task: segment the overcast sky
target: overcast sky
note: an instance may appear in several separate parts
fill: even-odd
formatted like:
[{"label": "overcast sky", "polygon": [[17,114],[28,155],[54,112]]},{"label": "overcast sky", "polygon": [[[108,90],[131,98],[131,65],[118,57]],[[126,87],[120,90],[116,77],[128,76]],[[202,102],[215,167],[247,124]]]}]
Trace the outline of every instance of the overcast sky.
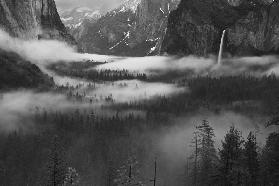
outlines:
[{"label": "overcast sky", "polygon": [[58,8],[58,10],[64,10],[73,8],[78,7],[88,7],[93,9],[97,8],[101,8],[103,12],[104,11],[105,11],[115,8],[120,5],[123,0],[56,0],[56,4]]}]

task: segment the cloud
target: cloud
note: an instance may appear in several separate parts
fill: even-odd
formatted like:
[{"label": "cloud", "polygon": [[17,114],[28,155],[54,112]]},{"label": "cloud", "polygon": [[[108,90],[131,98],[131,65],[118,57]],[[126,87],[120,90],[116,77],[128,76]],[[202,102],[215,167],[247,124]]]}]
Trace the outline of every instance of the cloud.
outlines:
[{"label": "cloud", "polygon": [[215,63],[214,59],[208,58],[201,58],[193,56],[183,57],[185,58],[180,58],[161,56],[153,56],[151,57],[140,57],[128,58],[99,66],[98,69],[103,69],[120,70],[125,69],[130,71],[134,71],[145,72],[145,73],[155,71],[173,71],[177,70],[182,71],[189,70],[193,70],[198,73],[201,70],[203,70],[213,66]]},{"label": "cloud", "polygon": [[182,57],[182,58],[171,56],[128,57],[121,57],[91,54],[82,54],[78,53],[71,47],[64,42],[52,40],[30,40],[28,41],[12,37],[5,32],[0,30],[0,48],[7,51],[11,51],[36,64],[43,66],[46,64],[53,63],[60,61],[69,61],[67,62],[89,60],[101,62],[111,62],[106,64],[98,66],[97,69],[105,69],[120,70],[125,69],[132,71],[143,72],[149,74],[165,74],[171,72],[179,72],[186,73],[189,71],[196,75],[237,75],[245,73],[251,73],[257,76],[274,73],[279,76],[278,56],[247,57],[239,57],[223,59],[223,63],[220,67],[217,64],[216,56],[212,56],[207,58],[192,56]]},{"label": "cloud", "polygon": [[93,9],[101,9],[102,12],[107,12],[105,11],[111,10],[117,7],[123,3],[123,0],[56,0],[56,2],[58,9],[64,11],[62,10],[72,9],[78,7],[87,7]]},{"label": "cloud", "polygon": [[106,83],[97,85],[97,88],[92,91],[87,92],[88,96],[97,96],[98,98],[102,97],[103,99],[106,97],[112,97],[113,100],[118,103],[132,102],[137,101],[151,99],[154,97],[159,96],[170,96],[187,91],[186,88],[179,87],[174,84],[161,83],[153,82],[152,83],[139,81],[137,80],[131,80],[127,81],[118,81],[110,83]]},{"label": "cloud", "polygon": [[36,108],[54,109],[64,109],[76,106],[80,106],[80,105],[67,101],[66,96],[58,94],[48,93],[36,93],[29,91],[19,91],[15,92],[11,92],[2,94],[0,98],[0,131],[11,131],[21,129],[26,130],[24,131],[34,130],[34,125],[32,122],[32,115],[36,112]]},{"label": "cloud", "polygon": [[6,51],[13,52],[17,53],[24,58],[36,64],[45,64],[52,63],[60,61],[74,61],[93,60],[101,62],[108,61],[118,58],[113,56],[108,56],[92,54],[81,54],[76,52],[75,49],[63,42],[54,40],[24,40],[10,36],[9,34],[1,30],[0,31],[0,48]]},{"label": "cloud", "polygon": [[220,65],[217,64],[216,56],[212,56],[207,58],[202,57],[190,56],[183,57],[181,58],[169,56],[152,56],[150,57],[143,57],[127,58],[98,66],[97,69],[102,70],[108,69],[113,70],[121,70],[125,69],[131,71],[144,73],[149,74],[155,74],[159,75],[166,74],[171,72],[175,72],[185,74],[197,75],[228,76],[235,75],[250,74],[256,76],[268,75],[272,73],[279,75],[279,61],[278,56],[247,57],[238,57],[223,59],[223,63]]},{"label": "cloud", "polygon": [[[0,131],[3,132],[18,130],[20,129],[28,132],[36,130],[36,124],[34,122],[33,118],[36,111],[44,109],[48,111],[72,112],[77,109],[91,110],[93,109],[97,114],[105,116],[110,116],[117,112],[109,107],[102,108],[100,107],[106,105],[110,106],[110,102],[106,101],[105,98],[111,96],[115,103],[123,103],[136,101],[140,101],[146,99],[151,99],[155,96],[163,95],[168,96],[186,91],[185,88],[176,87],[176,85],[163,83],[148,83],[135,80],[129,81],[119,81],[111,83],[96,83],[96,86],[93,88],[86,86],[90,83],[82,80],[67,78],[66,79],[62,78],[60,83],[65,85],[68,82],[75,87],[78,85],[77,88],[72,89],[73,93],[86,94],[82,101],[76,101],[73,96],[70,100],[66,95],[50,92],[39,93],[31,91],[23,91],[7,92],[0,95]],[[130,114],[125,110],[119,114]],[[92,103],[88,100],[93,100],[93,103]],[[133,111],[133,113],[138,113],[137,111]]]}]

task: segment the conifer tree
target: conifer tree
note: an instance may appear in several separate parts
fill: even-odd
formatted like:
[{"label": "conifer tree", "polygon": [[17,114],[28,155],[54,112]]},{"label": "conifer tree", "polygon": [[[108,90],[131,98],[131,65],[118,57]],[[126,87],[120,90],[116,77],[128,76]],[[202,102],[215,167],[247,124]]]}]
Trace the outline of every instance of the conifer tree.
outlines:
[{"label": "conifer tree", "polygon": [[265,146],[263,150],[262,161],[262,169],[263,173],[262,177],[263,177],[262,185],[268,185],[275,186],[279,185],[279,168],[278,170],[279,164],[279,133],[271,133],[268,138]]},{"label": "conifer tree", "polygon": [[114,183],[118,186],[142,186],[144,185],[141,180],[139,176],[139,167],[138,162],[135,156],[131,157],[129,157],[129,158],[117,171],[116,179],[114,179]]},{"label": "conifer tree", "polygon": [[47,186],[62,186],[64,183],[66,172],[66,166],[64,158],[64,153],[62,149],[62,147],[57,136],[55,136],[53,140],[52,145],[49,156],[47,167]]},{"label": "conifer tree", "polygon": [[243,176],[244,172],[242,164],[243,156],[243,145],[244,141],[240,132],[235,127],[231,127],[228,133],[226,134],[225,139],[222,143],[222,147],[220,151],[220,173],[222,181],[221,185],[232,186],[238,186],[243,184]]},{"label": "conifer tree", "polygon": [[[213,129],[209,124],[208,120],[203,120],[201,125],[197,126],[194,135],[192,142],[192,146],[194,150],[193,155],[189,158],[192,159],[192,170],[190,175],[192,178],[192,185],[196,185],[195,186],[199,185],[203,186],[204,185],[210,185],[210,184],[213,180],[212,178],[215,173],[215,169],[217,161],[217,155],[216,150],[214,146],[215,141],[214,140],[215,135]],[[188,175],[189,170],[187,170],[188,177],[189,177],[189,173]]]},{"label": "conifer tree", "polygon": [[211,183],[213,179],[213,175],[215,174],[215,170],[217,161],[217,157],[216,150],[214,144],[215,143],[214,138],[215,137],[214,130],[209,124],[208,120],[203,120],[201,125],[197,127],[198,133],[201,140],[201,144],[199,152],[200,152],[200,174],[199,172],[200,185],[204,186],[211,185]]},{"label": "conifer tree", "polygon": [[245,166],[247,174],[248,174],[246,178],[246,185],[249,186],[254,186],[258,185],[259,164],[257,148],[256,136],[251,132],[250,132],[248,136],[247,140],[244,145],[244,150]]}]

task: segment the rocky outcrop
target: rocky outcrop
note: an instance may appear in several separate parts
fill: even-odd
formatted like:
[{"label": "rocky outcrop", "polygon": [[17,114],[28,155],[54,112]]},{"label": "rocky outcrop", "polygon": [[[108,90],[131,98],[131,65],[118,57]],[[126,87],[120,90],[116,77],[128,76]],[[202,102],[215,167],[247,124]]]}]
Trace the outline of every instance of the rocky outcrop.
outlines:
[{"label": "rocky outcrop", "polygon": [[82,37],[78,40],[79,46],[84,52],[93,53],[129,56],[144,56],[150,54],[155,54],[159,52],[162,40],[166,30],[168,17],[170,12],[177,7],[179,0],[127,0],[124,4],[101,18],[95,23],[89,23],[82,25]]},{"label": "rocky outcrop", "polygon": [[[74,45],[76,44],[72,36],[68,34],[65,27],[61,21],[56,9],[56,6],[54,0],[0,0],[0,29],[1,29],[7,32],[12,36],[27,40],[32,39],[54,39],[64,41]],[[49,76],[45,74],[34,64],[24,59],[15,53],[5,51],[0,48],[0,91],[21,88],[30,88],[47,89],[55,85],[53,81]]]},{"label": "rocky outcrop", "polygon": [[203,56],[210,54],[217,54],[219,48],[220,40],[223,30],[226,30],[224,51],[233,55],[259,55],[273,53],[278,53],[279,49],[279,1],[265,0],[187,0],[182,0],[177,10],[173,11],[169,17],[167,32],[162,45],[161,52],[170,54],[187,55],[191,54]]},{"label": "rocky outcrop", "polygon": [[151,41],[151,42],[153,46],[150,50],[149,48],[149,53],[157,54],[160,50],[162,41],[166,31],[168,18],[169,15],[172,10],[176,9],[180,1],[181,0],[142,0],[137,9],[136,16],[136,20],[135,29],[134,33],[136,41],[141,42],[147,41]]},{"label": "rocky outcrop", "polygon": [[129,49],[126,43],[127,40],[130,35],[130,28],[134,21],[134,13],[130,10],[125,11],[116,11],[110,12],[101,18],[95,23],[89,22],[84,22],[80,29],[79,33],[81,33],[80,37],[78,40],[78,45],[81,50],[88,53],[108,54],[112,54],[125,55],[125,51]]},{"label": "rocky outcrop", "polygon": [[66,41],[71,44],[75,44],[73,37],[68,33],[65,27],[61,21],[58,13],[56,7],[54,0],[0,0],[0,27],[12,35],[16,37],[27,39],[35,39],[39,38],[50,39],[54,39]]}]

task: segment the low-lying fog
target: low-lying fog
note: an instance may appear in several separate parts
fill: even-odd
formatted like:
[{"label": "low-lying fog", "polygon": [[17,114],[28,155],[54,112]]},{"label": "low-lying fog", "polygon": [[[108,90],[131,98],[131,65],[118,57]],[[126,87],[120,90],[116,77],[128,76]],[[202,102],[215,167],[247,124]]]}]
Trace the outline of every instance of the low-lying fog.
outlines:
[{"label": "low-lying fog", "polygon": [[[0,48],[7,51],[15,52],[33,63],[38,64],[42,70],[54,78],[55,83],[59,86],[63,85],[80,86],[75,92],[86,93],[86,97],[100,99],[107,97],[113,98],[114,102],[128,102],[146,99],[152,99],[155,95],[168,96],[187,91],[191,91],[173,84],[158,82],[145,82],[137,80],[95,83],[93,89],[85,86],[91,83],[89,80],[70,77],[62,77],[44,68],[50,63],[54,63],[62,61],[66,62],[90,60],[98,62],[110,62],[105,64],[97,66],[96,70],[120,70],[125,69],[134,72],[138,72],[145,73],[149,75],[154,75],[166,74],[170,72],[186,73],[190,72],[196,75],[233,75],[246,73],[259,76],[273,73],[277,75],[279,71],[278,57],[274,56],[253,57],[231,58],[223,59],[221,67],[217,65],[216,56],[211,56],[206,58],[191,56],[179,58],[179,57],[158,56],[144,57],[124,57],[106,56],[91,54],[79,54],[72,48],[63,42],[47,40],[39,40],[27,41],[12,37],[5,32],[0,30]],[[41,107],[49,107],[51,103],[59,103],[57,108],[62,109],[71,106],[75,106],[75,104],[71,103],[62,95],[54,95],[50,93],[12,92],[13,93],[5,93],[0,103],[1,115],[13,115],[13,108],[20,104],[20,108],[25,107],[25,103],[31,104],[31,101]],[[8,99],[13,96],[17,99]],[[18,110],[23,110],[28,113],[25,108]],[[11,110],[11,114],[6,114],[10,112]]]},{"label": "low-lying fog", "polygon": [[108,69],[113,70],[119,70],[126,69],[130,71],[133,71],[150,74],[164,74],[170,72],[182,72],[186,73],[188,72],[192,72],[196,75],[227,75],[225,76],[234,75],[240,75],[244,73],[249,73],[256,76],[268,75],[272,73],[279,75],[279,69],[278,56],[249,57],[231,58],[226,58],[222,60],[222,64],[221,66],[217,64],[215,56],[211,56],[207,58],[191,56],[178,58],[179,57],[161,56],[152,56],[150,57],[128,58],[122,60],[118,60],[111,63],[104,64],[97,67],[97,69],[102,70]]},{"label": "low-lying fog", "polygon": [[[89,80],[58,76],[52,71],[46,70],[45,66],[51,63],[63,61],[68,62],[90,60],[98,62],[110,62],[99,66],[98,65],[97,70],[121,70],[123,69],[150,74],[166,74],[169,72],[189,73],[188,72],[194,73],[194,75],[233,75],[246,73],[259,76],[273,73],[277,75],[279,72],[279,67],[278,58],[275,56],[251,57],[233,58],[223,59],[221,66],[216,65],[216,56],[211,56],[206,58],[191,56],[181,58],[177,57],[160,56],[144,57],[125,57],[106,56],[90,54],[79,54],[72,48],[63,42],[47,40],[39,40],[27,41],[12,37],[5,32],[0,30],[0,48],[7,51],[15,52],[35,64],[39,64],[43,71],[54,77],[55,84],[60,85],[80,86],[76,91],[80,93],[86,93],[86,97],[94,97],[100,99],[103,97],[110,97],[116,102],[129,102],[144,99],[151,99],[155,96],[170,96],[182,92],[191,91],[173,84],[158,82],[145,82],[137,80],[95,83],[94,89],[85,88],[87,84],[92,83]],[[42,107],[49,107],[49,104],[57,104],[56,108],[63,109],[68,106],[77,106],[70,102],[62,95],[55,95],[48,93],[14,92],[10,93],[5,93],[0,103],[1,115],[12,116],[15,111],[20,111],[29,112],[25,108],[27,102]]]},{"label": "low-lying fog", "polygon": [[[43,109],[64,111],[78,109],[92,109],[114,114],[116,110],[102,110],[101,105],[107,105],[117,103],[126,103],[143,100],[151,100],[157,96],[165,96],[170,97],[176,94],[183,93],[192,91],[185,87],[180,87],[174,83],[154,82],[147,82],[136,80],[127,80],[111,82],[94,82],[84,79],[79,79],[71,77],[62,77],[50,71],[45,68],[47,64],[63,61],[68,62],[90,60],[100,62],[110,62],[99,66],[98,65],[97,70],[119,70],[126,69],[130,71],[145,73],[149,75],[164,75],[170,72],[176,72],[186,75],[190,72],[196,76],[201,75],[236,75],[246,73],[253,75],[260,76],[273,73],[279,76],[279,65],[277,56],[232,58],[224,59],[222,65],[218,67],[215,56],[205,58],[190,56],[181,58],[175,57],[161,56],[129,58],[120,58],[113,56],[106,56],[86,54],[79,54],[73,49],[64,43],[56,41],[25,41],[11,37],[6,33],[0,30],[0,48],[7,51],[11,51],[15,52],[33,63],[38,64],[42,70],[54,78],[55,83],[59,86],[66,85],[75,87],[73,90],[74,93],[84,94],[88,100],[93,100],[93,103],[85,102],[78,102],[68,99],[66,95],[50,92],[39,93],[26,90],[20,91],[2,93],[0,99],[0,132],[8,132],[22,128],[32,130],[36,124],[22,121],[27,120],[38,108]],[[259,142],[262,142],[274,128],[270,128],[266,129],[264,125],[267,119],[263,116],[251,115],[247,116],[243,114],[235,113],[229,110],[223,110],[219,114],[204,110],[184,117],[172,118],[172,126],[151,133],[152,139],[155,144],[156,148],[154,153],[160,154],[160,161],[164,161],[164,166],[168,167],[168,173],[171,174],[171,167],[183,169],[184,164],[180,164],[189,156],[190,149],[189,145],[191,141],[194,128],[204,119],[207,119],[212,125],[215,130],[216,136],[217,146],[219,146],[222,139],[231,126],[235,126],[242,131],[245,138],[250,131],[256,132]],[[104,101],[108,96],[114,103],[108,103]]]}]

